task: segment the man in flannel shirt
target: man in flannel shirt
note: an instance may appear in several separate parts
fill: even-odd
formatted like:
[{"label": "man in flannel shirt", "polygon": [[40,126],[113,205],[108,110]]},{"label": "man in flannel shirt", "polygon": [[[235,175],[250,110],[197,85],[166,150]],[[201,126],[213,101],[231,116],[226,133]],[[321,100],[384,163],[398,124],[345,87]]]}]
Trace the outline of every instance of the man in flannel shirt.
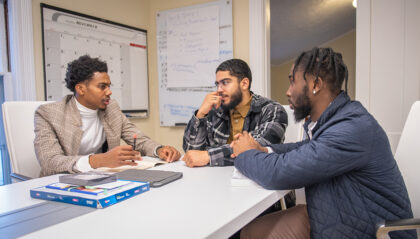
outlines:
[{"label": "man in flannel shirt", "polygon": [[264,146],[281,143],[284,141],[284,135],[288,121],[287,114],[282,106],[278,103],[271,100],[255,94],[250,90],[252,79],[251,71],[247,63],[239,59],[231,59],[220,64],[216,70],[216,83],[217,91],[207,94],[202,104],[192,117],[185,130],[183,141],[183,148],[186,153],[183,159],[188,167],[205,166],[232,166],[234,160],[231,156],[233,152],[229,144],[232,142],[235,135],[244,131],[249,132],[257,142]]}]

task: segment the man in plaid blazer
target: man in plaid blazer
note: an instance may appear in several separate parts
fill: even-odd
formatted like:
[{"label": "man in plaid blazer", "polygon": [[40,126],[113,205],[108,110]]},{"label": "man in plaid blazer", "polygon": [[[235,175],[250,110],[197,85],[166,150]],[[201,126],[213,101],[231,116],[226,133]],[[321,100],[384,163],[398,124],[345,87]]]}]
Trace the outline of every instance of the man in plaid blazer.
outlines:
[{"label": "man in plaid blazer", "polygon": [[283,142],[288,120],[287,114],[282,106],[278,103],[258,95],[252,93],[250,90],[252,79],[251,71],[247,63],[239,59],[231,59],[220,64],[216,70],[216,83],[217,91],[209,93],[205,98],[201,106],[192,117],[185,130],[183,141],[183,147],[186,153],[183,159],[189,167],[202,166],[206,165],[213,166],[226,166],[233,165],[233,160],[231,156],[233,152],[229,145],[232,141],[235,135],[244,131],[250,132],[254,138],[258,142],[262,145],[278,144]]},{"label": "man in plaid blazer", "polygon": [[[121,111],[116,101],[110,99],[111,92],[110,87],[111,83],[106,63],[86,55],[68,64],[66,76],[66,86],[75,94],[66,96],[62,101],[42,105],[35,111],[35,138],[34,142],[37,158],[42,168],[41,176],[59,173],[72,173],[88,171],[100,167],[116,167],[124,165],[135,165],[137,160],[142,160],[140,155],[157,156],[169,162],[180,159],[180,153],[171,146],[163,146],[155,142],[145,135],[132,124]],[[122,138],[128,145],[119,146]]]}]

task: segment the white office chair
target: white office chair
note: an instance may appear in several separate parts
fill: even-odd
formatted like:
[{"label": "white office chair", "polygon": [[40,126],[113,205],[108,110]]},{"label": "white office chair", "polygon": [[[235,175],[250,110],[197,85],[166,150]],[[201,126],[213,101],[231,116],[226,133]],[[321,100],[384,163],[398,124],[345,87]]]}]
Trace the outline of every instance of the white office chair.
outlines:
[{"label": "white office chair", "polygon": [[[303,121],[298,123],[295,122],[295,117],[294,119],[293,110],[288,106],[290,105],[283,105],[288,115],[288,125],[286,129],[285,135],[285,139],[284,143],[289,143],[298,142],[302,140],[304,131],[303,126]],[[301,189],[295,189],[296,203],[297,204],[306,204],[306,201],[304,188],[299,188]]]},{"label": "white office chair", "polygon": [[408,192],[415,220],[414,219],[391,221],[386,221],[378,225],[377,238],[387,238],[388,232],[393,231],[400,230],[417,229],[417,234],[420,235],[419,231],[420,225],[420,188],[418,184],[420,180],[420,147],[419,143],[420,127],[419,123],[420,121],[420,101],[416,101],[412,106],[408,116],[404,127],[396,150],[395,157],[405,182]]},{"label": "white office chair", "polygon": [[285,109],[288,116],[288,125],[285,134],[285,139],[284,143],[288,143],[297,142],[301,141],[303,137],[303,131],[304,133],[303,126],[303,121],[298,123],[296,123],[294,118],[293,111],[289,106],[290,105],[282,105]]},{"label": "white office chair", "polygon": [[49,103],[46,101],[17,101],[15,102],[5,102],[2,106],[4,127],[8,151],[9,152],[11,168],[11,177],[14,182],[26,180],[39,177],[41,168],[36,158],[33,141],[35,137],[34,130],[34,114],[36,109],[42,104]]}]

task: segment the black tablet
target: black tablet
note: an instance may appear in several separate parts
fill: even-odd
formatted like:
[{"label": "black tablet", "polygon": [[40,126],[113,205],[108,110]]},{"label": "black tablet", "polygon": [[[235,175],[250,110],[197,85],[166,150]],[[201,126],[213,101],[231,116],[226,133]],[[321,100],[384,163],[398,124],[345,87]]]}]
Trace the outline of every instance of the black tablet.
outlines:
[{"label": "black tablet", "polygon": [[150,187],[159,187],[166,184],[176,180],[182,177],[183,174],[180,172],[167,171],[157,170],[135,169],[127,169],[127,170],[116,173],[118,179],[125,180],[135,181],[148,182],[150,183]]}]

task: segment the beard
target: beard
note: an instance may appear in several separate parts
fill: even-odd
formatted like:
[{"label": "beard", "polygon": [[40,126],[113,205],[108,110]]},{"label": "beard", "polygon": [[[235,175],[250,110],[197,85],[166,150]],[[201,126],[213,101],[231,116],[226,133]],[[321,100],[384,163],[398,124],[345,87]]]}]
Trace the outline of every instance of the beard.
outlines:
[{"label": "beard", "polygon": [[231,95],[231,99],[230,103],[226,104],[223,104],[222,102],[221,106],[223,110],[228,111],[235,108],[237,105],[241,103],[243,96],[241,91],[239,87],[238,86],[238,90],[235,93]]},{"label": "beard", "polygon": [[294,112],[295,122],[299,122],[306,118],[310,113],[312,109],[309,98],[307,93],[308,89],[306,85],[303,90],[304,93],[298,96],[294,105],[289,99],[289,103],[291,103],[294,109]]}]

